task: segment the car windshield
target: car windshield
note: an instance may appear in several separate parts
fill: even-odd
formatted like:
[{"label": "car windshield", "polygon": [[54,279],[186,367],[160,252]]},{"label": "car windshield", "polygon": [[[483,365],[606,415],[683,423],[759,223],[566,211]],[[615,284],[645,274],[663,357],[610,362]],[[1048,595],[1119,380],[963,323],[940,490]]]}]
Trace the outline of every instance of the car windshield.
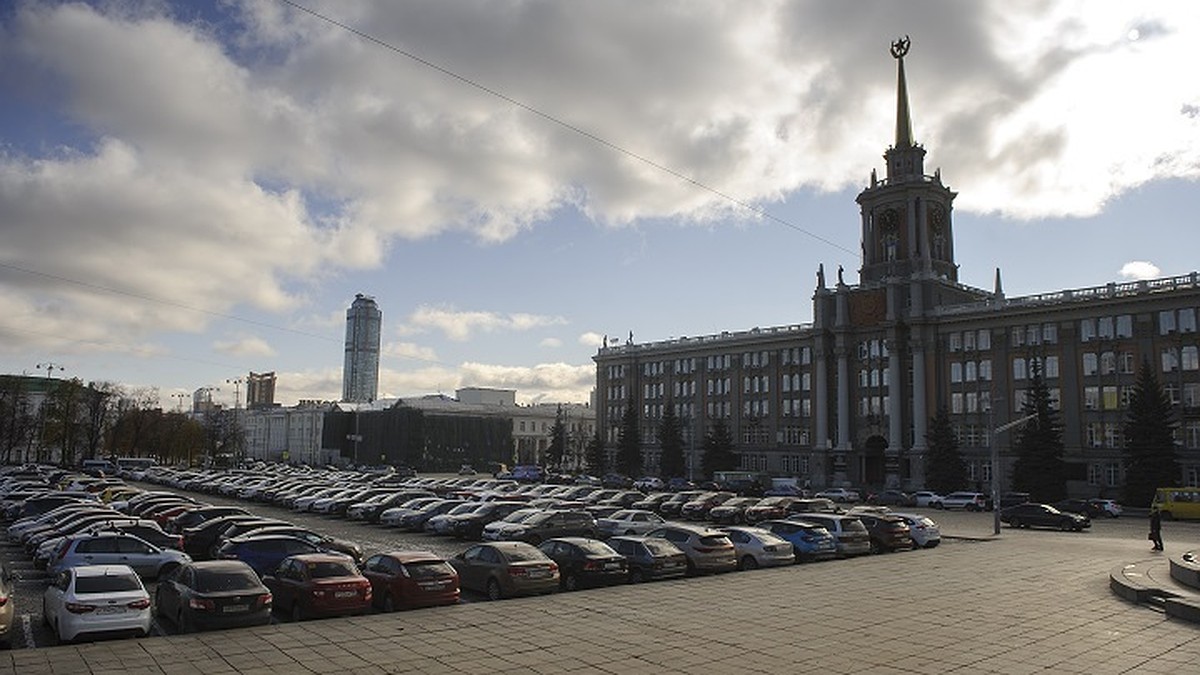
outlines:
[{"label": "car windshield", "polygon": [[202,593],[249,590],[258,589],[260,585],[257,575],[251,569],[239,570],[202,570],[196,570],[195,590]]},{"label": "car windshield", "polygon": [[514,512],[503,518],[501,522],[512,523],[520,523],[540,514],[542,511],[534,510],[529,510],[521,509]]},{"label": "car windshield", "polygon": [[403,565],[409,577],[416,579],[428,579],[451,575],[455,572],[446,562],[438,560],[426,560],[407,563]]},{"label": "car windshield", "polygon": [[650,538],[642,541],[645,547],[652,555],[657,556],[674,555],[677,551],[677,547],[664,539]]},{"label": "car windshield", "polygon": [[116,575],[105,575],[101,576],[84,576],[76,578],[75,591],[77,595],[130,591],[139,590],[143,587],[136,576]]},{"label": "car windshield", "polygon": [[312,579],[331,578],[335,577],[356,576],[357,574],[347,562],[333,561],[320,561],[307,564],[308,575]]},{"label": "car windshield", "polygon": [[860,521],[856,519],[848,519],[843,522],[842,528],[844,532],[867,532],[865,525]]},{"label": "car windshield", "polygon": [[730,540],[724,535],[707,535],[699,538],[700,545],[705,546],[713,546],[722,547],[731,545]]},{"label": "car windshield", "polygon": [[448,512],[448,515],[458,515],[472,512],[480,506],[478,503],[464,503],[455,507]]}]

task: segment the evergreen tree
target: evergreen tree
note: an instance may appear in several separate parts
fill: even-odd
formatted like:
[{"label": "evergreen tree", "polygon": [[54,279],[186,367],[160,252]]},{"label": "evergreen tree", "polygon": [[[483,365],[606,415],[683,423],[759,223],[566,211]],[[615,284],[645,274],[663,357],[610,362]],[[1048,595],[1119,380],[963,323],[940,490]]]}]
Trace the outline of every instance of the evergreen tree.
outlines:
[{"label": "evergreen tree", "polygon": [[1177,423],[1170,400],[1164,391],[1150,362],[1144,359],[1130,396],[1128,411],[1124,426],[1126,464],[1125,503],[1134,506],[1149,506],[1157,487],[1177,486],[1180,478],[1180,471],[1173,433]]},{"label": "evergreen tree", "polygon": [[608,468],[607,463],[607,451],[598,428],[595,435],[589,440],[585,450],[585,464],[587,473],[594,476],[601,476],[607,473]]},{"label": "evergreen tree", "polygon": [[642,473],[643,459],[641,444],[640,421],[636,405],[629,401],[625,408],[621,426],[617,452],[615,459],[615,471],[626,476],[638,476]]},{"label": "evergreen tree", "polygon": [[704,449],[701,464],[702,475],[707,479],[712,479],[714,472],[732,470],[736,469],[739,463],[737,454],[733,452],[733,439],[727,425],[723,420],[718,419],[706,435],[704,441]]},{"label": "evergreen tree", "polygon": [[561,405],[557,409],[555,421],[550,433],[550,443],[547,449],[545,456],[548,466],[557,468],[561,467],[566,452],[567,444],[567,432],[565,423],[563,417],[563,411]]},{"label": "evergreen tree", "polygon": [[1030,359],[1030,384],[1022,410],[1024,416],[1036,416],[1015,432],[1014,449],[1016,457],[1013,467],[1013,486],[1015,490],[1029,492],[1034,502],[1053,502],[1066,498],[1066,479],[1062,430],[1057,411],[1052,408],[1049,391],[1042,377],[1039,359]]},{"label": "evergreen tree", "polygon": [[680,477],[684,476],[686,469],[682,431],[679,418],[674,414],[674,405],[668,404],[665,408],[659,427],[659,439],[661,448],[660,473],[663,478]]},{"label": "evergreen tree", "polygon": [[967,468],[959,448],[959,443],[945,406],[939,407],[935,415],[931,420],[926,436],[927,446],[926,485],[928,489],[941,494],[946,494],[966,487],[967,477]]}]

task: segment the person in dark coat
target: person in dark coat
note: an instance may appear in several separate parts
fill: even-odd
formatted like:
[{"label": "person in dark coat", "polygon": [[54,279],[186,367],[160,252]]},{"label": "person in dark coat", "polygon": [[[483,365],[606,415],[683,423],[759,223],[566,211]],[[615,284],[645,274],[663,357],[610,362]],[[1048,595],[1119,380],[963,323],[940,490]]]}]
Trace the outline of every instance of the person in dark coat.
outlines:
[{"label": "person in dark coat", "polygon": [[1149,539],[1154,543],[1153,550],[1158,551],[1163,551],[1163,544],[1161,536],[1161,513],[1157,510],[1153,510],[1150,515],[1150,528]]}]

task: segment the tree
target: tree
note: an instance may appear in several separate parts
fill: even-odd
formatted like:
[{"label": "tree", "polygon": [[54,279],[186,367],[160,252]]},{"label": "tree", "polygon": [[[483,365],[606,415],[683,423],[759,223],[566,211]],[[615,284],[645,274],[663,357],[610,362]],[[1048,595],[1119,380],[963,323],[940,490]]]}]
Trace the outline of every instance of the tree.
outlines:
[{"label": "tree", "polygon": [[659,427],[659,439],[661,450],[660,473],[663,478],[680,477],[684,476],[686,469],[684,453],[682,430],[679,418],[674,414],[674,405],[668,404],[665,408]]},{"label": "tree", "polygon": [[1128,410],[1124,426],[1126,466],[1125,503],[1134,506],[1149,506],[1157,488],[1176,486],[1180,478],[1180,468],[1174,440],[1174,432],[1177,422],[1170,399],[1164,391],[1150,362],[1143,360],[1130,395]]},{"label": "tree", "polygon": [[733,439],[726,423],[722,420],[718,419],[704,437],[701,471],[705,478],[711,479],[716,471],[735,470],[740,462],[733,450]]},{"label": "tree", "polygon": [[951,423],[948,411],[944,405],[939,407],[935,415],[931,420],[926,436],[928,448],[925,482],[928,489],[943,494],[962,489],[966,486],[967,476],[967,467],[960,451],[958,439]]},{"label": "tree", "polygon": [[562,406],[560,404],[557,409],[555,421],[550,433],[550,444],[546,451],[546,459],[548,466],[557,468],[561,467],[567,448],[567,430],[564,422]]},{"label": "tree", "polygon": [[1049,391],[1042,377],[1040,363],[1038,359],[1030,359],[1030,385],[1022,410],[1024,416],[1035,416],[1015,434],[1014,445],[1013,486],[1015,490],[1029,492],[1032,500],[1038,502],[1053,502],[1066,498],[1066,478],[1061,424],[1056,410],[1052,408]]},{"label": "tree", "polygon": [[629,402],[625,408],[621,426],[615,463],[616,472],[628,476],[637,476],[642,473],[643,459],[641,444],[640,421],[636,406]]},{"label": "tree", "polygon": [[601,476],[607,472],[607,452],[598,428],[596,433],[588,442],[585,451],[585,461],[586,471],[593,476]]},{"label": "tree", "polygon": [[6,464],[20,461],[26,457],[25,452],[31,445],[36,425],[36,416],[31,412],[29,396],[26,390],[24,378],[8,377],[0,377],[0,461]]}]

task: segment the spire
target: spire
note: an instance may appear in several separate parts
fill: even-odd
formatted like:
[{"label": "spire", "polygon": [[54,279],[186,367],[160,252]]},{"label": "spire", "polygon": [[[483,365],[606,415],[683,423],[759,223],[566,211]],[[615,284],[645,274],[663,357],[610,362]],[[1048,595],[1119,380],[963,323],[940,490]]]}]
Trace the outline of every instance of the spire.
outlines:
[{"label": "spire", "polygon": [[898,62],[897,112],[896,123],[895,147],[899,149],[913,147],[912,128],[907,91],[903,57],[908,53],[910,45],[909,36],[893,42],[891,48],[891,54]]},{"label": "spire", "polygon": [[995,270],[994,290],[993,293],[994,299],[999,300],[1004,300],[1004,295],[1001,280],[1001,272],[999,266]]}]

